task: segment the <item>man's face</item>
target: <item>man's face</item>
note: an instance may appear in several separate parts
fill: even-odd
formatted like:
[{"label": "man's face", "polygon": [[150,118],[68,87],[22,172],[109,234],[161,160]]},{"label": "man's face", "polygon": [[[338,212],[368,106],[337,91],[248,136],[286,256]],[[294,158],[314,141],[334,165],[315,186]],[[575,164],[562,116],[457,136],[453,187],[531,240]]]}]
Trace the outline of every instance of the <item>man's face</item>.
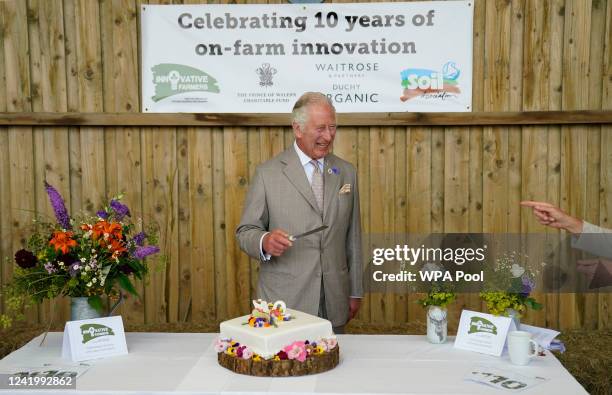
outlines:
[{"label": "man's face", "polygon": [[308,116],[307,121],[302,129],[299,124],[293,123],[293,129],[298,147],[307,155],[313,159],[319,159],[325,157],[329,152],[332,147],[336,131],[336,121],[334,111],[328,104],[322,103],[313,103],[308,106],[306,110]]}]

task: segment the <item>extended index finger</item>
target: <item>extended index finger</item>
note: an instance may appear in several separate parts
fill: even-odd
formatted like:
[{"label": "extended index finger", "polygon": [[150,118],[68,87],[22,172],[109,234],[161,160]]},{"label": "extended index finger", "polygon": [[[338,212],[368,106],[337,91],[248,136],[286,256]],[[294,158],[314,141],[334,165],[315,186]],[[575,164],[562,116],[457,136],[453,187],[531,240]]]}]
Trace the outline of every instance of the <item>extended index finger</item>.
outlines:
[{"label": "extended index finger", "polygon": [[522,206],[535,208],[536,207],[547,207],[551,208],[555,207],[551,204],[546,202],[534,201],[521,201],[520,204]]}]

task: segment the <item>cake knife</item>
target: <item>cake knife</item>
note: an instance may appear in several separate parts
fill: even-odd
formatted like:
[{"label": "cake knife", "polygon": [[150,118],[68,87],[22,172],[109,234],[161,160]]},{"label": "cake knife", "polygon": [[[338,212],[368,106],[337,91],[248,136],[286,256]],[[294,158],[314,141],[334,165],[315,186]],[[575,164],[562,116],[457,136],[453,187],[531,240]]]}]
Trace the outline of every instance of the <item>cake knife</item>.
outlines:
[{"label": "cake knife", "polygon": [[318,227],[309,231],[296,235],[291,235],[288,237],[290,241],[294,241],[300,238],[311,234],[316,233],[325,229],[329,227],[327,225],[323,225],[323,226]]}]

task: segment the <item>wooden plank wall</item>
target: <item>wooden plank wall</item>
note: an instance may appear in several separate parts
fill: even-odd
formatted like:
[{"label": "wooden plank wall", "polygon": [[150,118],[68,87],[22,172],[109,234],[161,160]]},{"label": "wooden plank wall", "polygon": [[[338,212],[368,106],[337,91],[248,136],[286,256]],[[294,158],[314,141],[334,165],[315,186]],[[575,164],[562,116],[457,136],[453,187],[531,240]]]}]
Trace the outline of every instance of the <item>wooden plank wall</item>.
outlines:
[{"label": "wooden plank wall", "polygon": [[[62,192],[72,212],[95,209],[103,199],[125,190],[131,210],[160,225],[167,264],[154,270],[147,284],[138,284],[143,300],[130,299],[121,309],[125,319],[132,323],[220,320],[248,311],[250,298],[255,294],[258,267],[237,249],[234,232],[254,167],[292,144],[291,129],[280,127],[67,127],[7,127],[0,129],[0,256],[8,256],[25,241],[23,229],[36,212],[51,215],[42,184],[46,178]],[[592,222],[612,228],[612,128],[608,125],[577,126],[453,127],[372,127],[340,127],[334,151],[358,166],[364,234],[403,232],[554,232],[541,226],[517,203],[523,199],[544,199]],[[0,112],[139,112],[139,18],[140,0],[12,0],[0,2]],[[531,0],[493,1],[475,0],[473,111],[612,110],[612,0]],[[555,328],[586,327],[610,327],[612,296],[604,293],[587,295],[559,294],[538,295],[546,303],[545,311],[527,316],[526,321]],[[425,317],[415,302],[417,295],[367,294],[359,319],[368,322],[404,322]],[[461,307],[482,308],[477,295],[461,295],[450,320],[453,326]],[[52,314],[49,303],[28,311],[28,319],[45,321]],[[60,301],[55,309],[56,318],[65,319],[68,313],[67,301]],[[2,265],[1,284],[11,280],[11,265]]]}]

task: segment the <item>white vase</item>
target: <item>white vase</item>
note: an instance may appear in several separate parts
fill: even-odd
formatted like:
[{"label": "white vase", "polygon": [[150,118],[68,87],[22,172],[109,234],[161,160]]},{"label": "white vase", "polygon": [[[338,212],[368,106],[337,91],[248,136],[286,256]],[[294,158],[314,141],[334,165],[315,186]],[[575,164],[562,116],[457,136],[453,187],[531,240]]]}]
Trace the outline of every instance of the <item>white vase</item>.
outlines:
[{"label": "white vase", "polygon": [[88,303],[88,297],[72,297],[70,307],[71,305],[71,321],[82,320],[87,319],[100,318],[101,314],[93,307]]},{"label": "white vase", "polygon": [[447,338],[447,309],[443,307],[437,306],[429,306],[427,312],[427,338],[430,343],[436,344],[440,344],[445,342]]}]

